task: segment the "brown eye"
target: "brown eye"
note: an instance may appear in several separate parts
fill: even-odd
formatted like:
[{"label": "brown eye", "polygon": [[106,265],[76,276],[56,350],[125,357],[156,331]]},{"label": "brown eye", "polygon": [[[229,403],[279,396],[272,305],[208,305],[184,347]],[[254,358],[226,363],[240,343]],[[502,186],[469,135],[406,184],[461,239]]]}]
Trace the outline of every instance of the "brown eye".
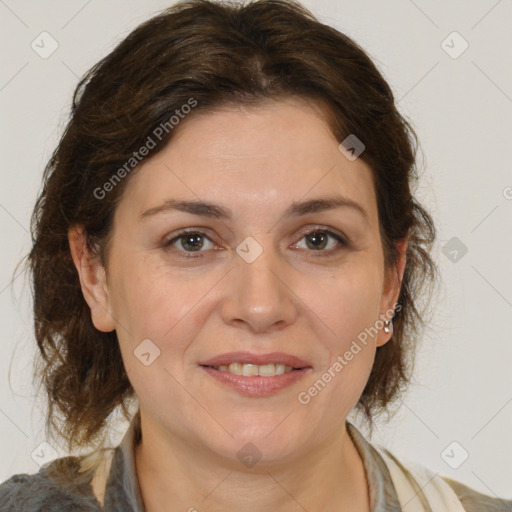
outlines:
[{"label": "brown eye", "polygon": [[[306,240],[306,247],[307,249],[321,253],[330,253],[339,249],[347,245],[346,241],[340,236],[328,230],[316,229],[304,234],[302,238]],[[330,239],[335,241],[330,243]]]},{"label": "brown eye", "polygon": [[[186,231],[179,234],[170,240],[163,243],[162,247],[167,250],[172,248],[174,250],[181,253],[185,257],[196,257],[186,253],[202,253],[206,245],[206,250],[213,247],[214,245],[207,235],[198,231]],[[207,247],[207,242],[211,244],[212,247]]]},{"label": "brown eye", "polygon": [[309,234],[305,235],[307,242],[308,247],[315,250],[319,250],[323,249],[327,246],[328,242],[329,235],[324,232],[316,231]]},{"label": "brown eye", "polygon": [[189,233],[185,235],[182,235],[179,239],[181,243],[181,247],[186,250],[198,251],[202,248],[204,244],[204,240],[201,234],[197,233]]}]

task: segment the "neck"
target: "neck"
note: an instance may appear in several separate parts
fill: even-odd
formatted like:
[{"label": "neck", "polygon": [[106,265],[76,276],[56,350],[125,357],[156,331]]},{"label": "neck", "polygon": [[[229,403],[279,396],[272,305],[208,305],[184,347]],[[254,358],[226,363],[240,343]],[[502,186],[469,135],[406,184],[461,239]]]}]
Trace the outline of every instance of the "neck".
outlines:
[{"label": "neck", "polygon": [[[135,448],[135,460],[139,482],[146,512],[169,511],[169,504],[173,503],[173,510],[196,511],[207,509],[212,512],[235,510],[242,512],[258,510],[273,510],[279,512],[295,512],[302,509],[311,512],[347,510],[370,511],[368,488],[364,466],[357,450],[344,425],[333,436],[295,459],[292,464],[256,465],[242,472],[239,462],[231,462],[209,453],[203,453],[189,443],[166,432],[159,435],[142,421],[142,440]],[[144,432],[150,432],[145,439],[151,439],[151,443],[144,442]]]}]

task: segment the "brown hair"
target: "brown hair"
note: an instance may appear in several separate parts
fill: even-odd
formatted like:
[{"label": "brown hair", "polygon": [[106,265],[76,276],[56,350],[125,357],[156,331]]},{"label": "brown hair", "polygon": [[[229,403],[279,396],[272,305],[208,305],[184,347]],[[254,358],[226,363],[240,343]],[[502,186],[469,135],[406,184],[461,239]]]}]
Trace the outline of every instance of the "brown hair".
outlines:
[{"label": "brown hair", "polygon": [[[71,116],[64,133],[45,170],[43,186],[34,209],[31,226],[33,246],[28,256],[33,284],[35,335],[42,356],[38,373],[49,398],[48,423],[68,441],[70,448],[91,445],[102,438],[110,414],[120,405],[123,411],[133,391],[124,368],[115,332],[103,333],[94,328],[70,253],[67,232],[72,225],[84,226],[89,249],[108,267],[107,250],[114,212],[132,173],[125,165],[161,125],[169,127],[150,154],[155,155],[174,135],[168,119],[192,98],[196,103],[193,113],[232,104],[258,105],[264,101],[288,97],[307,98],[325,106],[330,127],[339,142],[354,133],[367,147],[360,157],[373,171],[385,261],[388,269],[396,263],[398,242],[408,238],[407,259],[391,341],[378,348],[373,369],[357,406],[372,425],[372,415],[384,410],[404,389],[410,378],[417,332],[423,322],[416,303],[424,284],[435,277],[435,266],[429,255],[435,232],[431,218],[410,194],[417,177],[415,168],[416,138],[411,127],[396,109],[392,91],[367,54],[347,36],[323,24],[298,3],[281,0],[264,0],[243,5],[192,0],[182,1],[136,28],[108,55],[95,65],[78,84],[74,95]],[[123,178],[105,189],[116,173]]]}]

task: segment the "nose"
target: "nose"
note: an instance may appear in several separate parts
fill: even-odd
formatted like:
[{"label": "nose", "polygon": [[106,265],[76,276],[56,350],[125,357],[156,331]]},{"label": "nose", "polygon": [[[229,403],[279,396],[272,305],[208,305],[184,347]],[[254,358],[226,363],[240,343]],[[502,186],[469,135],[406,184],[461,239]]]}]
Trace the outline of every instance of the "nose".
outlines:
[{"label": "nose", "polygon": [[236,254],[234,264],[234,268],[229,274],[229,284],[226,288],[226,296],[221,309],[223,321],[227,324],[242,326],[255,332],[270,332],[281,329],[295,322],[297,315],[297,306],[298,298],[293,292],[293,283],[291,283],[290,272],[286,272],[286,263],[279,259],[274,250],[266,249],[250,264]]}]

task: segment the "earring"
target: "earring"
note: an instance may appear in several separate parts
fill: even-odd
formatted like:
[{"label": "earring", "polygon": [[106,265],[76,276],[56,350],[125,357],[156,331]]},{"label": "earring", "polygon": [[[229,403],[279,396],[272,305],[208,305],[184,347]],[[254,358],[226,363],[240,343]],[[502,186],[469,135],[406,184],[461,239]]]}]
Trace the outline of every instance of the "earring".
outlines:
[{"label": "earring", "polygon": [[383,327],[384,332],[388,333],[392,333],[393,331],[393,324],[391,320],[388,320],[384,322],[384,329]]}]

